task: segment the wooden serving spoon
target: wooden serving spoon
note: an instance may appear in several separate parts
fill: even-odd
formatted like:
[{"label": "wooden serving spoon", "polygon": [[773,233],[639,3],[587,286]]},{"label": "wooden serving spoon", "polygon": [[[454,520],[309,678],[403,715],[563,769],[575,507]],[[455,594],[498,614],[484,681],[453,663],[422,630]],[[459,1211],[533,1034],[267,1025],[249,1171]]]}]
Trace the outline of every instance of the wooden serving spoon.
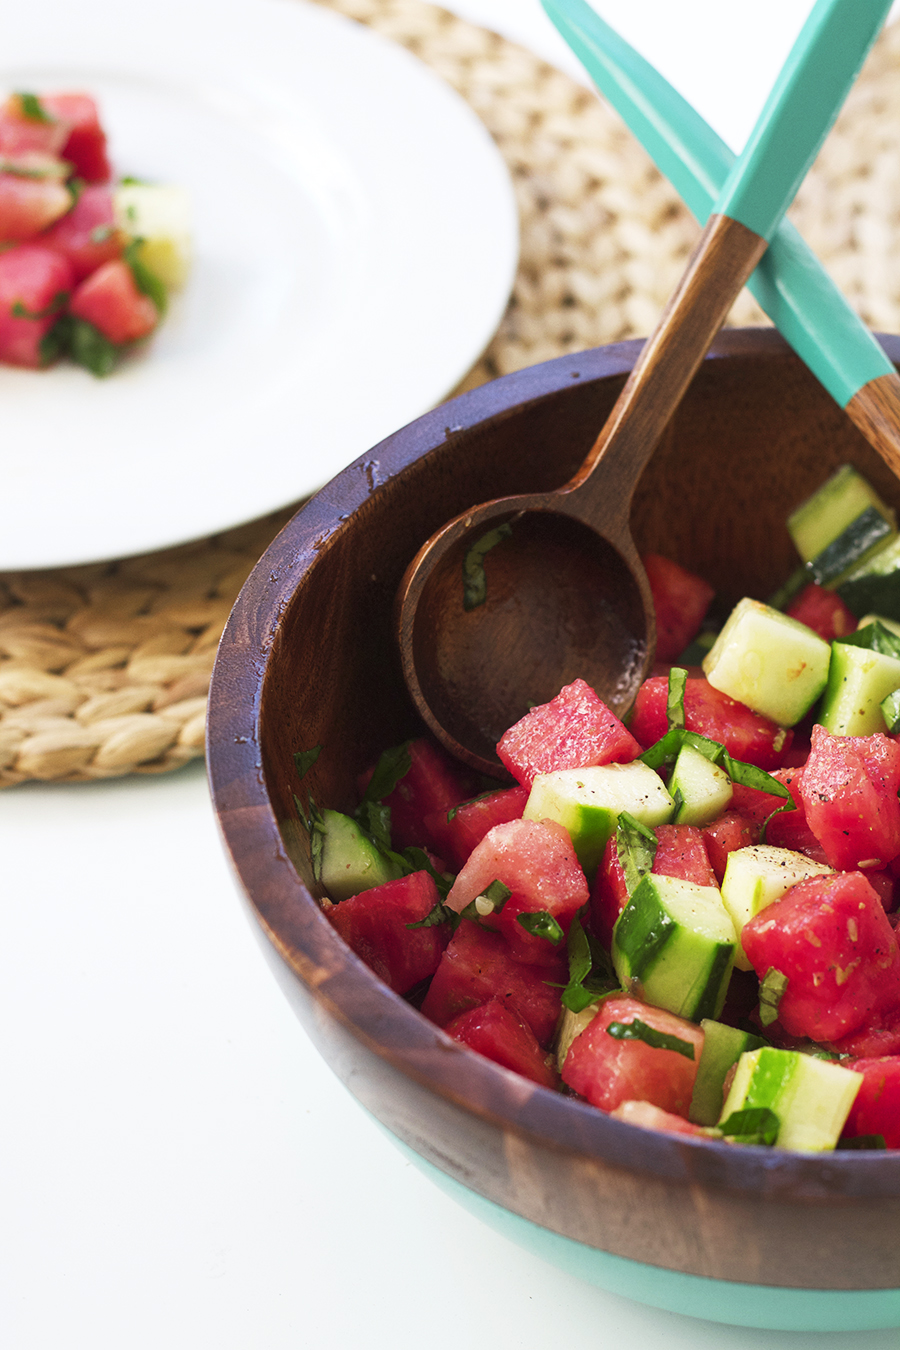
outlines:
[{"label": "wooden serving spoon", "polygon": [[[413,559],[400,585],[395,609],[403,675],[423,719],[457,757],[490,775],[500,772],[494,748],[500,735],[534,703],[546,702],[577,675],[585,679],[615,711],[625,712],[652,663],[656,623],[649,585],[629,530],[633,491],[667,424],[742,286],[751,275],[837,114],[892,0],[818,0],[793,48],[745,148],[732,169],[678,285],[580,471],[557,491],[496,499],[465,512],[433,535]],[[463,566],[484,586],[482,595],[464,601]]]}]

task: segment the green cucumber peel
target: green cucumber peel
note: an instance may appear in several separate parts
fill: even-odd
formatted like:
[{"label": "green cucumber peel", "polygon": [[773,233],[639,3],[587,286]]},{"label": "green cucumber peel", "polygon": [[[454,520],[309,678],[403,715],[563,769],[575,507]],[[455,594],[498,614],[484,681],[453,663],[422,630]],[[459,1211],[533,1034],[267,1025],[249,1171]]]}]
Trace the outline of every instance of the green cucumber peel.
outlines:
[{"label": "green cucumber peel", "polygon": [[679,1054],[691,1060],[695,1059],[695,1048],[693,1043],[672,1035],[661,1032],[636,1017],[632,1022],[612,1022],[606,1028],[607,1034],[619,1040],[639,1040],[653,1048],[669,1050]]},{"label": "green cucumber peel", "polygon": [[557,920],[548,911],[525,912],[517,916],[517,921],[520,926],[533,936],[547,940],[557,947],[563,940],[565,935]]},{"label": "green cucumber peel", "polygon": [[833,644],[851,645],[895,658],[900,660],[900,637],[876,620],[859,628],[853,633],[836,640]]},{"label": "green cucumber peel", "polygon": [[862,1151],[878,1151],[886,1149],[886,1142],[884,1136],[880,1134],[867,1134],[840,1140],[836,1146],[839,1151],[853,1150]]},{"label": "green cucumber peel", "polygon": [[574,1013],[580,1012],[597,1002],[605,995],[620,987],[612,967],[610,956],[598,941],[583,928],[582,917],[587,907],[583,907],[573,919],[567,938],[567,947],[569,963],[569,981],[563,990],[562,999],[563,1006]]},{"label": "green cucumber peel", "polygon": [[487,585],[484,567],[484,559],[487,553],[512,534],[512,526],[506,522],[484,534],[465,554],[463,562],[463,604],[466,612],[476,608],[485,602],[487,595]]},{"label": "green cucumber peel", "polygon": [[626,811],[622,811],[619,815],[616,832],[616,845],[618,857],[624,876],[627,892],[630,897],[644,876],[651,872],[657,847],[657,839],[654,832]]},{"label": "green cucumber peel", "polygon": [[789,983],[788,977],[774,967],[770,967],[760,985],[759,994],[759,1018],[763,1026],[768,1026],[777,1019],[780,1003]]},{"label": "green cucumber peel", "polygon": [[735,1143],[768,1146],[774,1145],[782,1125],[777,1114],[767,1107],[741,1109],[731,1115],[717,1127],[724,1137]]}]

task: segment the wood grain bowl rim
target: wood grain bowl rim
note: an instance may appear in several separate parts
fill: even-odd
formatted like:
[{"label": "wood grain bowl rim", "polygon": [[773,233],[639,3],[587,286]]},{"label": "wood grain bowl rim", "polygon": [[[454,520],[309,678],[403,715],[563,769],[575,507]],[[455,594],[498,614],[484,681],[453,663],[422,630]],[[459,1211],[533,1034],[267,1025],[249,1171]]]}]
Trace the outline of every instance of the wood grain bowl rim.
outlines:
[{"label": "wood grain bowl rim", "polygon": [[[260,699],[282,619],[302,579],[363,503],[420,456],[440,453],[450,436],[490,420],[507,418],[574,385],[623,377],[643,344],[631,341],[561,357],[501,378],[438,407],[363,454],[296,514],[264,554],[240,594],[222,638],[210,688],[207,755],[212,796],[223,840],[252,911],[277,952],[318,1007],[399,1072],[480,1118],[563,1152],[600,1159],[606,1164],[679,1182],[765,1197],[844,1202],[900,1199],[900,1151],[812,1155],[739,1146],[639,1129],[583,1103],[529,1083],[451,1039],[392,991],[343,943],[298,875],[286,853],[266,787],[260,740]],[[778,334],[768,329],[727,330],[715,343],[704,365],[744,358],[799,362]],[[893,362],[900,363],[900,337],[881,338]]]}]

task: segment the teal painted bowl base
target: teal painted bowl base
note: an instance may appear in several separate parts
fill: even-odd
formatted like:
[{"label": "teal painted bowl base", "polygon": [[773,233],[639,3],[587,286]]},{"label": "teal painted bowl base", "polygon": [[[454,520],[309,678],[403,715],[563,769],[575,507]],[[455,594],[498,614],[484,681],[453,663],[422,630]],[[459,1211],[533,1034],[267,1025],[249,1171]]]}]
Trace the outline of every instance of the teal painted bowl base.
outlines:
[{"label": "teal painted bowl base", "polygon": [[900,1289],[835,1291],[795,1289],[728,1282],[664,1269],[616,1256],[556,1234],[489,1201],[433,1166],[381,1126],[390,1139],[419,1170],[454,1200],[501,1235],[553,1265],[607,1291],[667,1311],[727,1324],[769,1330],[802,1331],[850,1331],[875,1330],[900,1326]]}]

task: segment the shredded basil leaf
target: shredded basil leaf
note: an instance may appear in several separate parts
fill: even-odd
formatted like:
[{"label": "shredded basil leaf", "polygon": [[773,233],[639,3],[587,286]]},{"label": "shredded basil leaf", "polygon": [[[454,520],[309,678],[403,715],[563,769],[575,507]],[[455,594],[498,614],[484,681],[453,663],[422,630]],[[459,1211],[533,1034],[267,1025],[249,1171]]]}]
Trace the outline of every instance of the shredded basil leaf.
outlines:
[{"label": "shredded basil leaf", "polygon": [[409,748],[412,742],[408,740],[384,752],[380,757],[362,798],[363,802],[380,801],[391,794],[398,784],[411,768],[411,756]]},{"label": "shredded basil leaf", "polygon": [[644,876],[651,872],[657,847],[657,840],[654,832],[626,811],[622,811],[619,815],[616,832],[616,844],[619,862],[623,871],[627,892],[630,897]]},{"label": "shredded basil leaf", "polygon": [[641,755],[639,759],[655,770],[674,764],[682,747],[687,744],[697,750],[713,763],[724,769],[734,783],[761,791],[781,798],[784,804],[773,811],[761,827],[761,841],[765,841],[765,831],[769,822],[775,814],[796,809],[790,790],[778,780],[756,766],[732,758],[723,744],[686,729],[671,728],[662,738]]},{"label": "shredded basil leaf", "polygon": [[164,314],[167,308],[168,298],[165,286],[159,278],[142,260],[139,255],[140,246],[145,242],[142,238],[136,238],[125,249],[123,257],[131,272],[138,290],[150,298],[160,315]]},{"label": "shredded basil leaf", "polygon": [[442,897],[425,918],[419,921],[405,924],[406,929],[414,929],[434,927],[444,923],[451,923],[454,929],[458,924],[460,916],[446,905]]},{"label": "shredded basil leaf", "polygon": [[89,370],[98,377],[104,377],[110,374],[116,364],[121,348],[107,339],[95,326],[84,320],[64,313],[57,320],[39,344],[39,351],[42,362],[46,364],[63,354],[67,355],[77,364]]},{"label": "shredded basil leaf", "polygon": [[788,986],[788,977],[773,967],[769,967],[759,989],[759,1017],[763,1026],[768,1026],[777,1019],[780,1002]]},{"label": "shredded basil leaf", "polygon": [[16,96],[19,100],[22,117],[28,120],[48,124],[54,123],[57,119],[49,114],[41,103],[37,95],[30,92],[17,91]]},{"label": "shredded basil leaf", "polygon": [[293,759],[301,780],[317,760],[323,746],[319,745],[309,750],[298,751],[294,753]]},{"label": "shredded basil leaf", "polygon": [[895,658],[900,660],[900,636],[894,633],[878,620],[858,628],[855,632],[836,640],[842,645],[851,645]]},{"label": "shredded basil leaf", "polygon": [[776,1141],[781,1125],[779,1117],[770,1108],[760,1107],[740,1110],[731,1114],[718,1128],[725,1137],[737,1143],[771,1146]]},{"label": "shredded basil leaf", "polygon": [[482,892],[482,896],[493,904],[495,913],[500,913],[512,893],[510,889],[498,879],[494,879]]},{"label": "shredded basil leaf", "polygon": [[94,226],[89,233],[90,242],[94,244],[100,244],[112,237],[115,232],[115,226],[109,223]]},{"label": "shredded basil leaf", "polygon": [[900,730],[900,688],[887,696],[882,702],[880,706],[887,730],[890,735],[896,735]]},{"label": "shredded basil leaf", "polygon": [[695,1059],[695,1048],[692,1042],[659,1031],[636,1017],[632,1022],[611,1022],[606,1029],[607,1034],[616,1039],[625,1040],[639,1040],[654,1048],[670,1050],[691,1060]]},{"label": "shredded basil leaf", "polygon": [[60,291],[55,294],[47,306],[38,311],[29,311],[22,301],[15,301],[11,310],[12,316],[31,320],[42,320],[55,314],[62,309],[68,300],[70,293],[66,291]]},{"label": "shredded basil leaf", "polygon": [[[321,882],[323,852],[326,829],[324,819],[310,794],[308,806],[309,815],[304,818],[310,842],[310,850],[314,879]],[[299,800],[295,797],[298,807],[303,815]]]},{"label": "shredded basil leaf", "polygon": [[565,936],[561,927],[556,919],[547,911],[526,912],[517,916],[517,921],[529,934],[549,941],[555,946],[559,945]]},{"label": "shredded basil leaf", "polygon": [[587,907],[583,907],[573,919],[567,938],[567,946],[569,962],[569,981],[562,994],[562,1005],[574,1013],[582,1011],[619,986],[609,955],[598,941],[583,928],[582,917]]},{"label": "shredded basil leaf", "polygon": [[486,554],[512,534],[512,526],[506,522],[484,534],[466,553],[463,562],[463,604],[466,611],[473,610],[485,602],[487,594],[486,577],[483,564]]},{"label": "shredded basil leaf", "polygon": [[668,680],[667,707],[667,716],[668,730],[677,729],[683,730],[685,726],[684,695],[688,673],[685,669],[674,665],[670,670]]}]

